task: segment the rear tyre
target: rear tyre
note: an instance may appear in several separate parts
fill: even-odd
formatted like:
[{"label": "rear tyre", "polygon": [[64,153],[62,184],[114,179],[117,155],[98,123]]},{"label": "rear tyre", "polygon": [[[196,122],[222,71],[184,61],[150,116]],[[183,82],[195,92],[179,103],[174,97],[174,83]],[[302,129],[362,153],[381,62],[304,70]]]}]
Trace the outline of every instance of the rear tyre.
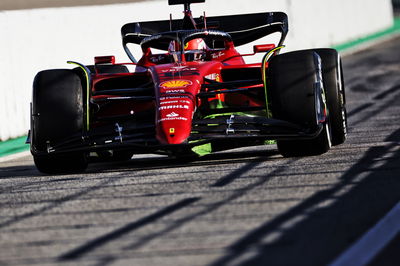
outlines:
[{"label": "rear tyre", "polygon": [[[268,72],[269,80],[269,86],[268,91],[271,104],[271,110],[274,118],[285,120],[312,130],[317,131],[321,114],[325,108],[323,96],[321,60],[317,53],[310,51],[297,51],[273,57],[269,64]],[[302,140],[277,140],[278,151],[285,157],[310,156],[322,154],[328,151],[331,146],[331,140],[329,123],[325,120],[323,129],[319,135],[314,139]]]},{"label": "rear tyre", "polygon": [[324,88],[326,92],[326,99],[329,112],[329,116],[332,136],[332,145],[338,145],[344,143],[347,135],[347,114],[345,104],[345,92],[341,61],[340,56],[335,49],[315,49],[314,51],[321,57],[322,63],[322,69]]},{"label": "rear tyre", "polygon": [[74,135],[79,134],[83,131],[84,120],[83,101],[83,95],[81,81],[78,75],[71,70],[65,69],[57,69],[55,70],[46,70],[38,73],[34,80],[33,88],[32,111],[32,126],[31,124],[32,138],[31,149],[34,159],[35,164],[39,171],[48,174],[54,174],[76,172],[83,171],[87,166],[86,154],[82,152],[77,152],[61,154],[45,154],[47,148],[63,141]]}]

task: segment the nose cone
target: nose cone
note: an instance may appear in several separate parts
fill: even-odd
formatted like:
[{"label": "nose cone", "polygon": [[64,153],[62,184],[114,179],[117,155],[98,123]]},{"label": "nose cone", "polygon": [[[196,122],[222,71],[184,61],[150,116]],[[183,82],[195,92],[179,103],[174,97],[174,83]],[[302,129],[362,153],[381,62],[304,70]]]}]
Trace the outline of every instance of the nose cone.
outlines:
[{"label": "nose cone", "polygon": [[155,77],[157,81],[156,98],[157,103],[156,118],[156,136],[158,141],[162,144],[182,144],[186,142],[190,135],[191,131],[193,113],[196,107],[196,96],[199,92],[201,88],[201,81],[200,77],[204,76],[198,64],[194,64],[179,66],[163,65],[152,68]]},{"label": "nose cone", "polygon": [[192,98],[188,95],[180,94],[181,95],[171,94],[167,94],[163,97],[160,97],[158,105],[157,120],[157,125],[156,129],[157,137],[158,141],[162,144],[181,144],[185,142],[190,135],[191,131],[192,118],[195,104]]},{"label": "nose cone", "polygon": [[190,135],[191,130],[193,103],[191,100],[182,98],[168,98],[160,102],[159,111],[158,113],[159,117],[157,123],[157,138],[161,144],[181,144],[185,142]]}]

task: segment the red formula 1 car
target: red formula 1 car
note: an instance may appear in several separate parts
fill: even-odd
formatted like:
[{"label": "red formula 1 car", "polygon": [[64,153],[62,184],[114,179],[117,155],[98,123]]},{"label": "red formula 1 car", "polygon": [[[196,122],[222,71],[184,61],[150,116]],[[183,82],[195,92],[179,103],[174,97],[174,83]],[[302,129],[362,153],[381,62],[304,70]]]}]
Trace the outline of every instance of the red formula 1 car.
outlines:
[{"label": "red formula 1 car", "polygon": [[[181,157],[246,146],[263,144],[272,140],[276,141],[279,152],[285,157],[317,155],[327,152],[331,146],[343,143],[346,137],[346,120],[345,97],[340,56],[334,49],[312,49],[279,54],[288,30],[287,14],[281,12],[212,17],[192,18],[189,4],[201,2],[206,0],[169,0],[169,4],[183,4],[185,8],[183,20],[172,20],[129,23],[122,27],[123,46],[132,62],[128,64],[116,64],[113,56],[96,57],[94,66],[70,62],[78,65],[73,69],[54,69],[39,72],[34,79],[30,139],[31,149],[37,169],[45,173],[58,173],[84,170],[87,166],[89,155],[95,155],[107,160],[127,160],[137,153],[153,153]],[[255,45],[253,54],[239,54],[234,47],[250,43],[272,33],[281,33],[278,44],[265,44]],[[139,44],[143,54],[138,62],[128,48],[127,44]],[[245,64],[244,57],[264,53],[263,60],[255,64]],[[131,72],[127,67],[135,67]]]}]

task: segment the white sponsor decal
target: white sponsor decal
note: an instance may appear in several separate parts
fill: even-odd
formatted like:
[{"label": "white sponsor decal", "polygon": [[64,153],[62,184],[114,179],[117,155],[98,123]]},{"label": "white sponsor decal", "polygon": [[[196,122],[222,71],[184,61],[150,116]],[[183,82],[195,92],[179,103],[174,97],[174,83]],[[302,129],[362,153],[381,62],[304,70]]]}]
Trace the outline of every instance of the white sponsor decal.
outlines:
[{"label": "white sponsor decal", "polygon": [[151,62],[156,63],[157,63],[165,59],[166,58],[162,55],[158,55],[158,56],[151,57],[150,60]]},{"label": "white sponsor decal", "polygon": [[172,117],[176,117],[180,115],[174,112],[171,113],[166,115],[167,117],[171,118]]},{"label": "white sponsor decal", "polygon": [[167,106],[163,106],[159,107],[159,110],[177,109],[187,109],[188,111],[189,107],[188,105],[169,105]]},{"label": "white sponsor decal", "polygon": [[163,118],[158,120],[158,122],[168,121],[177,120],[187,121],[189,119],[182,117],[169,117],[167,118]]},{"label": "white sponsor decal", "polygon": [[160,101],[168,100],[181,99],[188,99],[188,96],[169,96],[167,97],[160,97]]},{"label": "white sponsor decal", "polygon": [[175,101],[164,101],[160,102],[160,105],[173,104],[177,104],[178,102],[178,100],[173,100]]},{"label": "white sponsor decal", "polygon": [[212,58],[215,59],[216,59],[225,55],[225,53],[223,52],[220,52],[212,54]]},{"label": "white sponsor decal", "polygon": [[162,70],[160,71],[164,73],[169,72],[185,71],[193,71],[197,70],[196,68],[192,68],[184,66],[176,66],[178,67],[173,67],[169,69]]},{"label": "white sponsor decal", "polygon": [[174,100],[170,101],[160,101],[160,105],[164,105],[179,104],[190,104],[191,102],[187,100]]},{"label": "white sponsor decal", "polygon": [[185,90],[166,90],[165,93],[185,93]]}]

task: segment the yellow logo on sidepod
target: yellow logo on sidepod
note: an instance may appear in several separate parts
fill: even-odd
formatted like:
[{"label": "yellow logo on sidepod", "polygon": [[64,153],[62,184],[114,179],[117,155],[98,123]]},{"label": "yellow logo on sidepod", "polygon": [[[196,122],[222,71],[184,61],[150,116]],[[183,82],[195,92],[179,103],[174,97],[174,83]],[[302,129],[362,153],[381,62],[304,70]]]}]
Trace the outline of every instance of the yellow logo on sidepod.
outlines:
[{"label": "yellow logo on sidepod", "polygon": [[169,81],[161,82],[160,87],[167,88],[180,88],[188,86],[192,84],[192,82],[187,80],[171,80]]}]

